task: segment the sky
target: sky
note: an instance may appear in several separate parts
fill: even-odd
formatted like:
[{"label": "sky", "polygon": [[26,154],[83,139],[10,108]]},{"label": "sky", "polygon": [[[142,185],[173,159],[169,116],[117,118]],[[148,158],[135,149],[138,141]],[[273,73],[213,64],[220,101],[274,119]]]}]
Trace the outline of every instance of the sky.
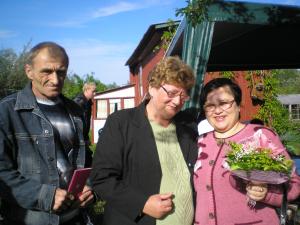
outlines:
[{"label": "sky", "polygon": [[[129,67],[124,65],[137,46],[150,25],[165,22],[169,19],[176,20],[182,19],[175,16],[176,9],[181,8],[187,5],[186,0],[58,0],[1,0],[0,5],[0,49],[12,48],[19,54],[27,44],[31,47],[40,42],[45,41],[53,41],[63,46],[66,50],[70,59],[69,74],[75,73],[83,77],[87,74],[91,74],[105,84],[110,84],[115,83],[121,86],[127,84],[129,79]],[[244,1],[275,3],[293,5],[300,5],[300,0],[246,0]]]}]

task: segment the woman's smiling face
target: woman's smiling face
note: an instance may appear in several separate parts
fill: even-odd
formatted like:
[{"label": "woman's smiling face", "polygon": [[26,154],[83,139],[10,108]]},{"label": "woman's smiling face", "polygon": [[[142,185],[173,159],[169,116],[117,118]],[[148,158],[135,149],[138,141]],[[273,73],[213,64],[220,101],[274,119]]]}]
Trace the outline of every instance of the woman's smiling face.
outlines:
[{"label": "woman's smiling face", "polygon": [[206,117],[210,124],[214,127],[215,131],[222,133],[226,132],[233,128],[239,120],[240,107],[236,103],[233,94],[228,86],[223,86],[212,91],[208,94],[204,106],[205,113]]}]

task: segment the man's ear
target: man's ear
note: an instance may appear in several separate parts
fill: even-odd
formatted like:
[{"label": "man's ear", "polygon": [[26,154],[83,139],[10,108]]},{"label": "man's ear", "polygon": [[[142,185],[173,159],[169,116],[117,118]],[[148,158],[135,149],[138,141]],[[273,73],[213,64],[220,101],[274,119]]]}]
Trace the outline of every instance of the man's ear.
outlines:
[{"label": "man's ear", "polygon": [[25,64],[24,68],[25,70],[26,76],[27,74],[28,79],[32,80],[33,75],[32,66],[28,64]]}]

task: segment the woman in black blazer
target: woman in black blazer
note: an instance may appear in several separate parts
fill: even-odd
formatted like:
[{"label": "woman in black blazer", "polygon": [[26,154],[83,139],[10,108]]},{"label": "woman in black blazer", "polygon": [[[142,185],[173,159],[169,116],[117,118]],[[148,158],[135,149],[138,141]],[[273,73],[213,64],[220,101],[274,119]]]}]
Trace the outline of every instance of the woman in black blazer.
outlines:
[{"label": "woman in black blazer", "polygon": [[192,70],[177,57],[167,57],[158,63],[150,73],[148,78],[149,88],[148,92],[149,98],[135,108],[118,111],[109,116],[100,135],[93,161],[91,177],[94,190],[98,197],[106,201],[103,218],[103,225],[132,225],[136,224],[149,225],[161,224],[170,225],[189,225],[193,223],[194,213],[192,181],[193,166],[197,158],[196,132],[174,119],[175,115],[181,110],[184,104],[189,98],[189,92],[195,83],[195,79]]}]

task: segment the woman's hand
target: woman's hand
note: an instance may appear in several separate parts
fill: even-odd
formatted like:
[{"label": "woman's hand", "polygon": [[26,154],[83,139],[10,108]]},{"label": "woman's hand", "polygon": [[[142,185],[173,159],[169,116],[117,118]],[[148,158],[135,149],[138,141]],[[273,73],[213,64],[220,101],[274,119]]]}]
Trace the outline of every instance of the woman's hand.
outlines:
[{"label": "woman's hand", "polygon": [[173,195],[172,193],[169,193],[165,194],[157,194],[150,196],[146,203],[142,212],[148,215],[157,219],[159,219],[166,215],[168,213],[173,209],[173,203],[172,201]]},{"label": "woman's hand", "polygon": [[249,182],[246,187],[247,192],[247,196],[251,199],[255,201],[261,201],[265,198],[268,191],[268,189],[267,184],[266,184],[255,182],[251,181],[253,182]]}]

